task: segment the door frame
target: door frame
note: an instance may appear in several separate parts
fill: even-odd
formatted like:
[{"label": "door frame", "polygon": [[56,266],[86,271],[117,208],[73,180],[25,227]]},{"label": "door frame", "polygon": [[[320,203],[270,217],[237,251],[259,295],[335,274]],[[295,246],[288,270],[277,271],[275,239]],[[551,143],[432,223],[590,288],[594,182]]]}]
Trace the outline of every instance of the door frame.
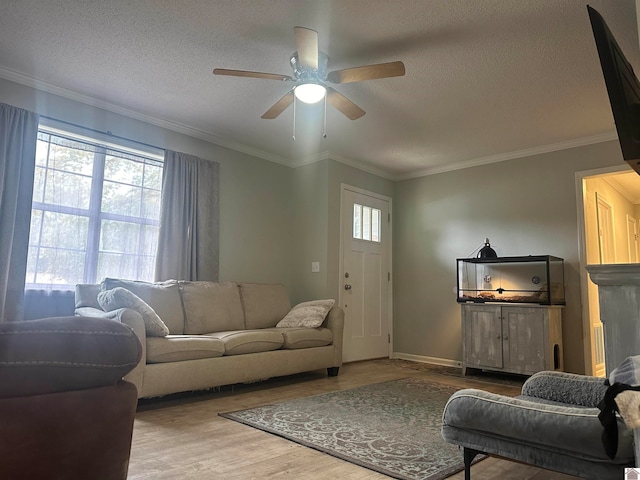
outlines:
[{"label": "door frame", "polygon": [[591,318],[591,313],[589,307],[589,295],[588,291],[589,277],[586,267],[586,250],[587,246],[586,239],[585,210],[585,197],[586,193],[583,189],[583,180],[589,177],[627,171],[631,170],[629,166],[625,164],[620,164],[615,166],[582,171],[575,172],[575,176],[578,236],[578,252],[580,268],[579,272],[580,282],[581,309],[583,334],[583,353],[585,372],[586,375],[594,375],[594,357]]},{"label": "door frame", "polygon": [[393,282],[394,278],[393,271],[392,244],[393,232],[392,223],[393,219],[392,206],[392,198],[387,196],[343,183],[340,183],[340,230],[339,257],[338,279],[339,293],[338,303],[342,307],[344,300],[343,296],[344,290],[342,286],[344,282],[344,220],[345,222],[344,214],[345,192],[347,190],[355,193],[364,195],[388,202],[389,207],[388,236],[389,240],[387,244],[386,252],[388,259],[388,268],[390,275],[388,294],[388,316],[389,322],[388,329],[389,333],[388,352],[388,358],[393,358],[394,352],[393,347],[394,343],[393,322]]}]

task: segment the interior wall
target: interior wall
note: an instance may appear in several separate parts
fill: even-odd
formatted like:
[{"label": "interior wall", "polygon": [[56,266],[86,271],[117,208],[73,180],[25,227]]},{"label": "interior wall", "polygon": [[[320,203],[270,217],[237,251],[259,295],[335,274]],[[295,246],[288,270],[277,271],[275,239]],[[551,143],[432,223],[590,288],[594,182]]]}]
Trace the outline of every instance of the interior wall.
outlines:
[{"label": "interior wall", "polygon": [[[346,184],[393,198],[394,182],[389,180],[330,159],[327,159],[293,169],[294,227],[295,236],[293,277],[295,281],[293,301],[298,302],[318,298],[332,298],[338,300],[342,283],[339,277],[341,185]],[[312,261],[320,261],[320,272],[316,273],[311,272]]]},{"label": "interior wall", "polygon": [[547,254],[564,258],[566,298],[567,305],[563,310],[564,369],[571,372],[584,373],[580,286],[575,172],[619,164],[623,162],[617,141],[602,143],[402,181],[396,185],[394,201],[395,218],[394,223],[394,352],[457,361],[462,359],[460,306],[456,301],[456,258],[469,257],[487,236],[499,256]]},{"label": "interior wall", "polygon": [[[292,170],[293,211],[293,237],[296,239],[293,246],[294,261],[292,271],[295,282],[293,286],[292,299],[293,304],[319,298],[327,298],[327,275],[328,263],[327,258],[328,200],[328,160],[324,160],[296,168]],[[320,272],[311,272],[311,262],[319,262]]]},{"label": "interior wall", "polygon": [[269,283],[283,283],[291,292],[292,282],[292,269],[291,250],[293,243],[291,232],[292,217],[291,168],[219,146],[196,138],[65,98],[11,82],[0,78],[0,101],[62,120],[154,145],[186,153],[218,162],[220,166],[220,281],[243,281]]}]

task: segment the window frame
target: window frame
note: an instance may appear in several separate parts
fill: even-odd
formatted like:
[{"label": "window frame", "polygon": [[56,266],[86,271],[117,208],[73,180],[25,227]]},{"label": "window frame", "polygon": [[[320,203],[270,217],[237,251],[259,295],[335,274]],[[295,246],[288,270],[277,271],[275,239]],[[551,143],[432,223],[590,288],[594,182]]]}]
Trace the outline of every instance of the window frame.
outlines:
[{"label": "window frame", "polygon": [[[32,200],[32,212],[39,209],[43,214],[40,222],[44,221],[44,212],[54,212],[86,218],[88,223],[86,245],[84,252],[84,261],[83,282],[96,283],[97,279],[100,253],[110,253],[100,250],[101,230],[104,221],[114,221],[138,225],[142,227],[149,226],[159,227],[159,219],[146,218],[141,207],[139,216],[134,216],[102,211],[105,176],[105,164],[110,153],[120,154],[126,157],[139,157],[144,165],[164,166],[164,151],[132,140],[118,139],[117,143],[109,138],[110,133],[94,132],[89,136],[84,132],[79,132],[82,127],[64,124],[60,127],[54,119],[41,119],[37,132],[58,137],[69,141],[87,144],[94,148],[88,209],[46,202],[44,197],[39,201]],[[74,290],[74,284],[33,283],[38,274],[37,265],[40,260],[40,252],[41,246],[42,224],[37,245],[29,243],[29,250],[34,246],[38,249],[35,260],[35,277],[28,278],[24,290]],[[122,255],[130,255],[134,257],[143,257],[140,247],[137,253],[117,252]],[[140,279],[141,263],[136,262],[136,279]],[[142,241],[143,227],[138,234],[138,242]],[[139,188],[144,189],[144,175]],[[72,248],[60,247],[60,250],[75,250]],[[118,183],[107,178],[108,182]],[[159,195],[160,199],[162,184],[160,186]],[[51,171],[47,165],[47,174]]]}]

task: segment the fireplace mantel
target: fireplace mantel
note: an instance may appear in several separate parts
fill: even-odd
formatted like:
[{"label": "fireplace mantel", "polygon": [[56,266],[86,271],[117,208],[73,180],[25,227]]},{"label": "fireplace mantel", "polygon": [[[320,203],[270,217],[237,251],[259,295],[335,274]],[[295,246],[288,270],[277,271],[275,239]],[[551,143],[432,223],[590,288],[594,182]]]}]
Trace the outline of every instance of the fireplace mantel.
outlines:
[{"label": "fireplace mantel", "polygon": [[640,264],[607,264],[603,265],[587,265],[586,267],[591,279],[598,287],[600,316],[604,329],[605,357],[607,375],[628,356],[640,354]]}]

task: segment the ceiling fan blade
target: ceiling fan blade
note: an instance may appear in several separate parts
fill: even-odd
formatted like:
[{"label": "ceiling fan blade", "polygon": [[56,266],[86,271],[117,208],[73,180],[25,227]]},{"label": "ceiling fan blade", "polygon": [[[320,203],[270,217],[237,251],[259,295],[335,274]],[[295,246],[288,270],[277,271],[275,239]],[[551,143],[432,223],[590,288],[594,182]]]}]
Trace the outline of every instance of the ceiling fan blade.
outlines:
[{"label": "ceiling fan blade", "polygon": [[350,119],[355,120],[363,116],[366,112],[331,87],[327,87],[327,102]]},{"label": "ceiling fan blade", "polygon": [[292,89],[280,99],[268,110],[260,118],[267,119],[274,119],[280,115],[283,111],[293,103],[294,99],[294,94]]},{"label": "ceiling fan blade", "polygon": [[225,69],[216,68],[212,70],[214,75],[223,75],[241,77],[246,77],[266,79],[273,80],[288,81],[293,80],[290,76],[285,75],[268,73],[239,70]]},{"label": "ceiling fan blade", "polygon": [[385,63],[351,68],[340,70],[330,72],[327,76],[327,81],[334,83],[348,83],[374,79],[378,79],[405,75],[405,67],[402,61],[399,61]]},{"label": "ceiling fan blade", "polygon": [[294,28],[296,45],[299,62],[301,66],[317,70],[318,68],[318,33],[314,30],[303,27],[296,26]]}]

